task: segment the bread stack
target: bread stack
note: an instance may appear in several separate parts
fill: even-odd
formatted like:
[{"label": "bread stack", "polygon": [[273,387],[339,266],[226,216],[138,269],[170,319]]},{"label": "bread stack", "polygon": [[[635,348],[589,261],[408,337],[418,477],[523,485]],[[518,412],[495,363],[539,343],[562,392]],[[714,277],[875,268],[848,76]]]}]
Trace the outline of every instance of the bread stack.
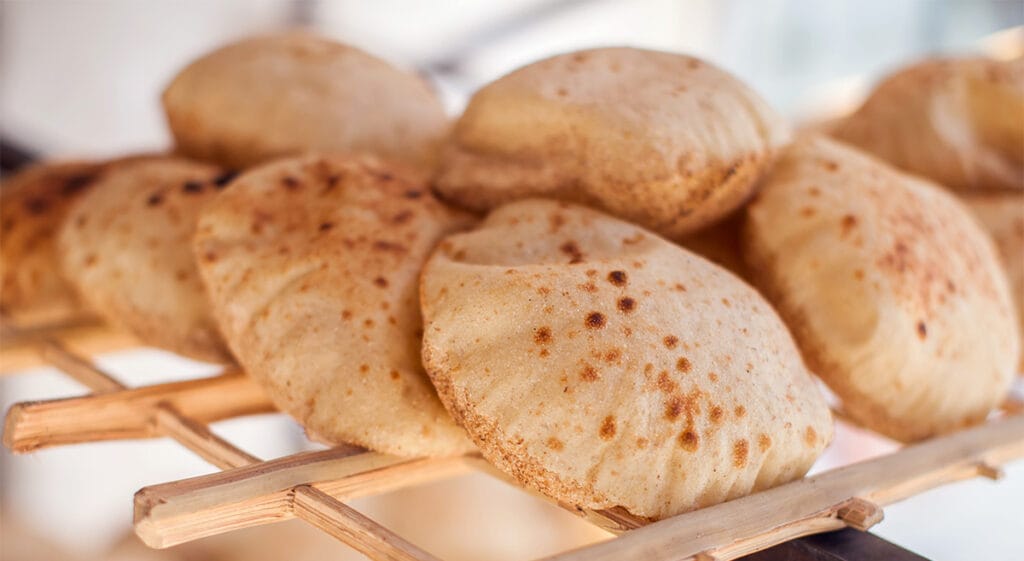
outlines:
[{"label": "bread stack", "polygon": [[[13,319],[83,306],[128,329],[149,344],[205,360],[239,363],[313,438],[400,455],[455,455],[477,450],[517,481],[559,501],[585,508],[620,507],[639,517],[659,519],[801,478],[832,439],[832,416],[813,375],[830,385],[851,419],[901,441],[924,438],[982,421],[1007,391],[1020,351],[1019,325],[995,247],[963,204],[931,181],[906,174],[849,146],[816,135],[792,139],[788,125],[758,95],[726,72],[694,57],[626,48],[604,48],[560,55],[528,65],[480,89],[451,126],[435,96],[420,80],[356,49],[308,35],[289,34],[248,39],[213,52],[184,69],[163,95],[176,154],[98,164],[54,164],[24,173],[4,189],[3,306]],[[938,172],[936,178],[979,177],[1005,189],[1021,164],[1004,147],[1020,139],[991,114],[993,104],[1019,109],[1019,80],[1000,78],[992,91],[968,81],[980,101],[940,109],[961,130],[976,125],[976,166]],[[900,87],[901,95],[926,96],[952,79],[936,78]],[[1015,233],[1011,218],[988,224]],[[899,126],[924,126],[906,114]]]}]

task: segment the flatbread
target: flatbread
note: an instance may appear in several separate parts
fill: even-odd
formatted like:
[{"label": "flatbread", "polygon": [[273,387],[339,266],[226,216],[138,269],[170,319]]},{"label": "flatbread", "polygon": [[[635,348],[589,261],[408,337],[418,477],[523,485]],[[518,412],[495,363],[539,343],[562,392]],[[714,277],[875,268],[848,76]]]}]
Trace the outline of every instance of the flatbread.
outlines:
[{"label": "flatbread", "polygon": [[832,437],[831,416],[783,323],[756,291],[723,269],[672,244],[650,232],[584,207],[538,199],[512,203],[493,211],[477,231],[449,236],[429,260],[422,277],[421,296],[425,322],[423,361],[446,407],[468,432],[487,459],[525,485],[563,502],[590,508],[622,507],[638,517],[661,518],[740,496],[803,476]]},{"label": "flatbread", "polygon": [[214,311],[229,343],[245,370],[266,388],[272,400],[318,438],[333,443],[352,443],[382,452],[407,456],[459,454],[473,449],[471,443],[444,410],[422,368],[419,360],[421,329],[416,280],[429,252],[442,235],[469,223],[466,216],[450,211],[433,199],[425,185],[406,172],[371,158],[309,156],[276,162],[241,175],[203,214],[194,245],[202,275],[210,290]]},{"label": "flatbread", "polygon": [[603,48],[561,55],[530,64],[484,87],[472,97],[446,148],[436,186],[442,197],[475,210],[486,210],[506,202],[534,195],[589,204],[675,239],[706,226],[738,207],[752,192],[756,181],[771,160],[773,152],[788,140],[788,126],[758,95],[727,73],[694,57],[628,48]]},{"label": "flatbread", "polygon": [[1004,188],[1024,191],[1024,59],[1001,61],[979,58],[930,59],[900,70],[882,81],[857,112],[837,125],[832,131],[833,136],[870,152],[900,168],[929,178],[948,188],[960,190]]},{"label": "flatbread", "polygon": [[123,164],[106,172],[71,208],[58,235],[58,244],[64,272],[91,307],[111,322],[124,327],[143,343],[202,360],[214,362],[233,362],[209,311],[209,303],[197,271],[191,245],[200,209],[212,199],[230,176],[218,167],[177,158],[153,158]]},{"label": "flatbread", "polygon": [[785,152],[749,208],[744,249],[747,262],[759,285],[787,321],[811,366],[842,400],[842,408],[854,420],[871,429],[902,441],[922,439],[981,421],[1005,396],[1019,358],[1020,338],[1008,289],[994,246],[957,198],[931,183],[899,172],[876,159],[823,137],[807,137]]},{"label": "flatbread", "polygon": [[0,193],[0,270],[2,285],[0,292],[0,308],[5,316],[22,326],[55,323],[86,312],[77,294],[61,273],[56,244],[56,234],[73,201],[87,190],[102,170],[102,163],[81,161],[58,161],[34,165],[3,180]]},{"label": "flatbread", "polygon": [[[1024,193],[1014,192],[965,193],[961,198],[973,212],[979,223],[991,236],[998,250],[1007,275],[1015,304],[1019,326],[1024,326]],[[1024,372],[1024,356],[1018,368],[1019,372]]]},{"label": "flatbread", "polygon": [[312,151],[335,152],[371,152],[429,169],[436,163],[437,148],[449,124],[441,101],[422,79],[358,49],[305,33],[294,32],[243,39],[205,55],[181,71],[163,93],[163,105],[179,150],[188,156],[214,161],[237,170],[278,157]]}]

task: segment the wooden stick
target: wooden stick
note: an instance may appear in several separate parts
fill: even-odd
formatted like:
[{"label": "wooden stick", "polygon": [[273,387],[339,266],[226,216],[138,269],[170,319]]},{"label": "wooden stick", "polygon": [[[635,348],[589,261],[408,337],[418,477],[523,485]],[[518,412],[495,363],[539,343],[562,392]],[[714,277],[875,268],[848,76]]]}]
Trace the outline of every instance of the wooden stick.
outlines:
[{"label": "wooden stick", "polygon": [[298,513],[293,510],[294,488],[309,485],[337,499],[343,500],[376,494],[400,487],[462,473],[471,469],[465,457],[412,459],[350,449],[331,449],[304,453],[224,472],[143,488],[135,496],[135,531],[148,546],[162,548],[233,530],[287,519]]},{"label": "wooden stick", "polygon": [[[288,494],[288,510],[365,554],[388,559],[434,561],[433,557],[388,530],[321,491],[311,489],[302,492],[301,506],[295,509],[295,489]],[[197,394],[207,399],[181,399],[182,391],[161,393],[159,388],[151,387],[136,391],[148,395],[135,401],[145,401],[155,393],[164,399],[151,400],[147,403],[135,403],[136,416],[151,419],[155,431],[170,437],[221,469],[234,468],[249,465],[258,468],[262,466],[260,460],[212,433],[205,425],[179,411],[181,407],[198,405],[195,412],[210,412],[212,404],[209,391]],[[108,397],[115,392],[128,392],[122,384],[96,367],[91,362],[76,355],[52,339],[42,338],[36,342],[43,358],[67,369],[67,373],[87,386],[101,392],[108,392],[108,396],[98,395],[82,399],[93,400],[87,408],[96,411],[95,400]],[[362,456],[365,461],[372,460],[373,455],[352,447],[340,447],[331,452],[346,454],[354,458]],[[18,418],[25,418],[23,410],[14,415],[9,427],[25,426]],[[246,383],[251,390],[257,387],[247,381],[241,382],[241,373],[235,373],[233,383]],[[3,333],[8,336],[19,333],[8,324],[4,326]],[[115,394],[111,404],[125,404],[124,396]],[[261,391],[255,390],[264,405],[269,404]],[[230,374],[213,379],[220,382],[233,378]],[[222,395],[217,395],[219,402],[227,402]],[[413,479],[406,477],[399,483],[404,484]],[[9,436],[5,428],[5,442]]]},{"label": "wooden stick", "polygon": [[[129,334],[93,320],[89,321],[76,321],[61,325],[38,329],[24,330],[13,328],[4,330],[0,338],[0,375],[11,374],[49,364],[48,360],[40,356],[38,347],[40,340],[58,340],[67,342],[78,353],[87,356],[140,346],[138,341]],[[4,325],[11,325],[5,321]]]},{"label": "wooden stick", "polygon": [[382,528],[360,513],[313,487],[304,485],[295,488],[293,492],[293,508],[296,515],[327,533],[348,544],[373,559],[388,561],[438,561],[435,557],[413,545],[389,530]]},{"label": "wooden stick", "polygon": [[[630,532],[617,539],[547,558],[551,561],[602,561],[626,559],[665,560],[692,560],[701,554],[722,560],[733,559],[797,537],[838,528],[853,522],[867,526],[882,514],[864,505],[886,505],[940,485],[976,476],[980,465],[996,466],[1024,456],[1024,416],[1007,416],[977,427],[907,447],[896,453],[837,469],[728,502],[660,521]],[[843,508],[851,521],[843,521]]]},{"label": "wooden stick", "polygon": [[[46,447],[104,440],[169,436],[189,439],[201,432],[205,435],[210,431],[196,424],[245,415],[271,412],[275,409],[260,387],[240,372],[236,371],[218,376],[79,397],[15,404],[8,410],[2,442],[15,453],[23,453]],[[105,388],[107,384],[99,382],[104,379],[97,375],[91,386]],[[78,360],[61,359],[62,364]],[[188,417],[189,421],[183,422],[182,416]],[[213,456],[202,454],[208,459]]]}]

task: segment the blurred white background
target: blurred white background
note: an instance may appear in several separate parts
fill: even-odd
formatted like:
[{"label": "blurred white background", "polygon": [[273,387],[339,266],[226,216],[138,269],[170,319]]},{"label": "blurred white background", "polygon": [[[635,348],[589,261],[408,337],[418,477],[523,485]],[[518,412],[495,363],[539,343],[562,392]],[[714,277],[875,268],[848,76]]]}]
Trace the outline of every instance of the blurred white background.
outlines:
[{"label": "blurred white background", "polygon": [[[848,108],[880,74],[917,57],[936,52],[973,53],[992,32],[1024,23],[1024,1],[940,0],[531,0],[418,2],[414,0],[336,1],[230,0],[28,0],[0,2],[0,136],[42,155],[110,155],[164,147],[170,144],[157,97],[177,70],[202,52],[244,35],[296,26],[310,27],[422,73],[434,82],[454,116],[477,87],[523,64],[557,52],[592,46],[621,44],[697,54],[737,74],[793,119],[801,120]],[[148,441],[71,447],[15,457],[4,451],[0,457],[0,500],[4,513],[0,559],[44,558],[41,548],[34,557],[15,557],[10,535],[42,534],[56,546],[89,558],[102,557],[130,529],[132,492],[145,485],[205,473],[213,469],[170,442]],[[932,559],[1024,559],[1024,464],[1010,466],[1004,482],[972,481],[931,492],[889,509],[877,533]],[[248,450],[268,457],[286,454],[304,446],[300,430],[290,420],[272,416],[228,422],[217,428]],[[104,363],[133,385],[211,373],[210,368],[155,352],[142,351],[112,356]],[[42,370],[0,380],[0,405],[83,392],[54,372]],[[887,451],[892,445],[857,431],[845,429],[816,470]],[[415,526],[415,516],[437,519],[437,509],[414,509],[384,500],[356,503],[378,516]],[[557,516],[500,485],[475,479],[460,484],[474,496],[502,495],[522,508]],[[509,536],[498,527],[463,529],[508,549]],[[485,502],[478,501],[459,524],[487,521]],[[535,533],[533,554],[550,553],[556,538]],[[318,535],[298,529],[280,539],[317,541]],[[597,536],[562,520],[582,541]],[[346,551],[325,538],[318,551]],[[142,559],[143,553],[129,547],[121,559]],[[451,488],[423,491],[431,502]],[[297,547],[286,556],[299,558]]]}]

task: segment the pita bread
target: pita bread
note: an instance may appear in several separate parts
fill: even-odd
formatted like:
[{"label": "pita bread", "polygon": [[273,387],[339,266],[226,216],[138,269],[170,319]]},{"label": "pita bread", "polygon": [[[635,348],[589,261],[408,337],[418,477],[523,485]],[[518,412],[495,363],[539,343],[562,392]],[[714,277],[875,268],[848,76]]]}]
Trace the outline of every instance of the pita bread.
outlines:
[{"label": "pita bread", "polygon": [[0,275],[2,282],[0,293],[0,308],[5,316],[21,325],[37,325],[56,322],[81,314],[84,310],[83,305],[72,287],[61,274],[55,240],[57,231],[73,201],[87,189],[101,172],[102,164],[80,161],[39,163],[3,180],[0,196],[0,241]]},{"label": "pita bread", "polygon": [[435,163],[437,147],[449,124],[441,103],[424,81],[358,49],[308,34],[290,33],[245,39],[207,54],[186,67],[165,90],[162,98],[168,121],[180,151],[188,156],[215,161],[236,170],[278,157],[312,151],[376,153],[427,168]]},{"label": "pita bread", "polygon": [[753,92],[728,73],[690,56],[626,48],[604,48],[560,55],[525,66],[476,92],[458,123],[444,155],[436,187],[445,198],[475,210],[486,210],[503,203],[533,195],[591,204],[676,240],[718,219],[739,206],[752,193],[755,183],[776,149],[788,140],[788,126]]},{"label": "pita bread", "polygon": [[929,178],[949,188],[960,190],[1002,188],[1024,190],[1024,59],[1001,61],[978,58],[961,59],[931,59],[901,70],[883,81],[857,112],[838,125],[831,133],[837,138],[871,152],[898,167]]},{"label": "pita bread", "polygon": [[419,356],[422,324],[418,306],[417,278],[428,253],[441,236],[468,223],[467,218],[446,209],[431,197],[424,184],[374,159],[312,156],[278,161],[243,174],[203,212],[195,244],[201,272],[211,294],[213,308],[228,341],[245,370],[266,387],[272,400],[319,438],[332,443],[350,443],[387,453],[408,456],[457,454],[473,449],[469,441],[446,413],[421,366]]},{"label": "pita bread", "polygon": [[545,200],[525,200],[496,209],[476,232],[449,236],[430,259],[422,275],[421,298],[425,318],[424,363],[446,407],[467,430],[487,459],[522,483],[563,502],[590,508],[622,507],[637,516],[660,518],[743,495],[802,476],[832,437],[831,416],[784,325],[764,299],[730,273],[638,227],[582,207]]},{"label": "pita bread", "polygon": [[229,177],[218,167],[181,159],[159,158],[126,163],[108,171],[73,205],[59,233],[58,244],[64,271],[90,306],[111,322],[122,326],[145,344],[173,351],[189,357],[215,362],[232,361],[209,311],[209,303],[197,271],[191,245],[200,209],[212,199]]},{"label": "pita bread", "polygon": [[[1006,271],[1017,312],[1018,324],[1024,326],[1024,193],[1013,192],[964,194],[961,198],[971,210],[983,228],[990,234],[996,245]],[[1024,356],[1018,368],[1024,372]]]},{"label": "pita bread", "polygon": [[862,425],[902,441],[925,438],[983,420],[1006,394],[1018,360],[1019,338],[1009,293],[994,247],[960,202],[933,184],[902,173],[853,149],[821,137],[809,137],[796,142],[782,156],[749,209],[744,249],[751,272],[791,327],[811,367],[838,395],[847,414]]}]

